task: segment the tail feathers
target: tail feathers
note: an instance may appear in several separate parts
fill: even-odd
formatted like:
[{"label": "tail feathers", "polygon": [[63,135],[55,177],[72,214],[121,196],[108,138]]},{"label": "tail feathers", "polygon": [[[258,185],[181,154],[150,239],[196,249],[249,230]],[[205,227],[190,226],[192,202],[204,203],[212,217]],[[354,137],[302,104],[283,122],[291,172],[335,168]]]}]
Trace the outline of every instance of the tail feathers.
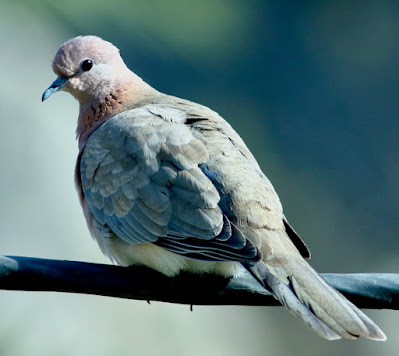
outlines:
[{"label": "tail feathers", "polygon": [[320,336],[329,340],[339,339],[340,335],[332,329],[325,323],[321,320],[298,298],[293,290],[289,286],[282,282],[270,273],[264,280],[270,288],[276,299],[280,301],[287,309],[297,317],[301,319]]},{"label": "tail feathers", "polygon": [[263,285],[273,293],[276,298],[296,316],[300,318],[320,336],[329,340],[342,338],[355,339],[361,336],[367,338],[383,341],[387,338],[376,324],[341,294],[329,285],[304,261],[293,260],[289,261],[289,265],[284,267],[267,265],[262,262],[252,266],[245,266],[252,275]]}]

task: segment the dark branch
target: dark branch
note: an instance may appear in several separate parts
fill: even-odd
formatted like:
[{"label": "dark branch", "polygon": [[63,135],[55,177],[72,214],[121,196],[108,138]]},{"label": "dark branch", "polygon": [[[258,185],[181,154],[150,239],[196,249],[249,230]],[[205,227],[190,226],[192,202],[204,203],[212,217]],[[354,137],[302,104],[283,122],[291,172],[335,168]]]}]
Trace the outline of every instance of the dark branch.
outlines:
[{"label": "dark branch", "polygon": [[[25,257],[0,256],[0,289],[9,290],[42,291],[52,291],[91,294],[141,300],[149,300],[183,304],[202,305],[243,305],[264,306],[279,305],[271,295],[266,291],[247,273],[238,278],[230,279],[214,276],[185,273],[173,278],[169,278],[157,272],[145,267],[121,267],[90,263],[42,259]],[[322,274],[323,278],[331,285],[340,291],[359,307],[377,309],[399,309],[399,275],[395,274]]]}]

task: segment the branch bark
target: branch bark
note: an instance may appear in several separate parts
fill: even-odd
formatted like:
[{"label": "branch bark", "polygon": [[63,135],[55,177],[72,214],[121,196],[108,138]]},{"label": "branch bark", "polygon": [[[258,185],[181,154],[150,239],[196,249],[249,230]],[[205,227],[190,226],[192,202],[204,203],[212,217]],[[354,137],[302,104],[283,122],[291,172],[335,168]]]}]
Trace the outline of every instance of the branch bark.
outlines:
[{"label": "branch bark", "polygon": [[[208,275],[197,275],[189,273],[183,273],[176,277],[170,278],[148,268],[140,266],[124,267],[91,263],[10,256],[0,256],[0,289],[7,290],[42,291],[90,294],[139,300],[158,301],[194,305],[237,305],[270,306],[281,305],[248,274],[232,279]],[[358,307],[376,309],[399,309],[399,274],[364,274],[322,274],[323,278],[332,286],[341,292]]]}]

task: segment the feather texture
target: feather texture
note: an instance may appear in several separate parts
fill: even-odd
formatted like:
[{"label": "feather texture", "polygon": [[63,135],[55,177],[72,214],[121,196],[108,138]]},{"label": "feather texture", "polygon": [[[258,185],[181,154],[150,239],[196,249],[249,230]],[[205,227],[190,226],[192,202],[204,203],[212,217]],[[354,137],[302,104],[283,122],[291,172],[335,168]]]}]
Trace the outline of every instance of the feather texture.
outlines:
[{"label": "feather texture", "polygon": [[82,187],[86,201],[93,215],[105,228],[109,228],[121,239],[130,244],[154,243],[175,253],[208,261],[258,261],[261,256],[259,249],[239,231],[238,227],[234,227],[219,207],[220,195],[213,183],[198,165],[208,160],[208,153],[203,143],[194,137],[188,127],[174,122],[173,118],[167,120],[169,113],[167,109],[153,105],[128,111],[109,120],[92,133],[82,153],[80,161],[80,172]]},{"label": "feather texture", "polygon": [[[241,264],[290,311],[302,319],[319,335],[327,339],[364,337],[384,341],[385,335],[371,320],[339,293],[325,283],[303,258],[310,258],[310,251],[285,218],[280,201],[272,185],[241,138],[223,118],[208,108],[185,100],[159,93],[126,67],[115,46],[95,36],[81,36],[64,43],[58,51],[53,62],[53,69],[59,77],[43,94],[43,101],[60,89],[68,91],[80,101],[80,110],[77,132],[80,151],[76,167],[76,181],[88,226],[100,247],[110,258],[122,265],[143,264],[172,277],[182,270],[233,276],[242,268]],[[91,68],[82,68],[82,61],[91,58]]]}]

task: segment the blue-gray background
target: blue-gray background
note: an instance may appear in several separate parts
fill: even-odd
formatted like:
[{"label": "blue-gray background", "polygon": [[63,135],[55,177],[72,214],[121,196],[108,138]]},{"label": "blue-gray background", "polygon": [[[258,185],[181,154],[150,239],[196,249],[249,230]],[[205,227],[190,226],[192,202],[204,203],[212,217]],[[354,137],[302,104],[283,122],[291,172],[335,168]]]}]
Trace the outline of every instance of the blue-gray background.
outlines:
[{"label": "blue-gray background", "polygon": [[[399,170],[398,157],[399,111],[399,3],[395,1],[292,1],[184,0],[94,1],[2,1],[0,5],[0,194],[1,254],[106,262],[88,233],[74,189],[73,172],[77,149],[74,135],[78,105],[69,95],[57,94],[44,104],[40,102],[41,94],[55,78],[50,65],[56,50],[66,40],[79,34],[97,34],[118,46],[129,67],[157,89],[210,106],[228,120],[242,136],[277,189],[289,219],[308,244],[313,253],[312,264],[320,272],[399,272],[398,241]],[[101,297],[45,293],[0,292],[0,355],[290,355],[395,355],[398,347],[399,315],[392,311],[374,311],[368,312],[387,333],[389,339],[385,344],[364,340],[355,342],[341,341],[332,343],[321,340],[281,308],[223,307],[196,307],[193,314],[184,306],[121,300]]]}]

